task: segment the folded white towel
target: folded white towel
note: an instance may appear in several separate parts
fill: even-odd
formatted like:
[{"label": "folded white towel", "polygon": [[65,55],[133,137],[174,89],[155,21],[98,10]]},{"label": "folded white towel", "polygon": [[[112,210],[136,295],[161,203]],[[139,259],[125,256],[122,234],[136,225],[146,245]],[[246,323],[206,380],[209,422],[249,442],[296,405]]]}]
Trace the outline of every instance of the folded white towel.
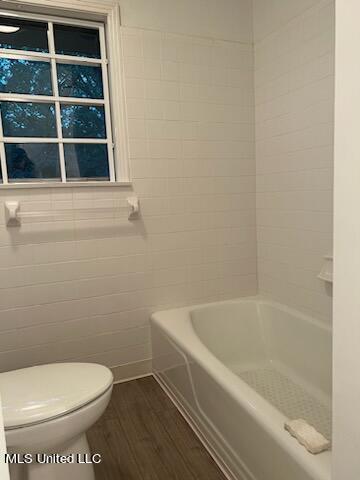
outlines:
[{"label": "folded white towel", "polygon": [[317,454],[329,449],[330,449],[330,441],[328,440],[312,426],[308,424],[305,420],[301,419],[297,419],[295,420],[290,420],[285,422],[284,427],[291,435],[297,439],[299,443],[305,447],[309,452],[313,454]]}]

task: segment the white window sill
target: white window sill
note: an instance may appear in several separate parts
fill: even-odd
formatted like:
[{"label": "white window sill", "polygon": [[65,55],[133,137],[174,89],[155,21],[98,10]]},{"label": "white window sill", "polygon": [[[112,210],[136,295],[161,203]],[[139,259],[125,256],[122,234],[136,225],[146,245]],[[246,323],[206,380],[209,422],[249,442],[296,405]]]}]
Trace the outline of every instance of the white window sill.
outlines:
[{"label": "white window sill", "polygon": [[102,181],[90,181],[88,182],[68,182],[64,183],[60,182],[46,182],[42,183],[40,182],[18,183],[0,184],[0,191],[2,190],[23,189],[52,188],[90,187],[106,187],[110,188],[119,187],[130,187],[133,183],[130,181],[120,181],[116,182]]}]

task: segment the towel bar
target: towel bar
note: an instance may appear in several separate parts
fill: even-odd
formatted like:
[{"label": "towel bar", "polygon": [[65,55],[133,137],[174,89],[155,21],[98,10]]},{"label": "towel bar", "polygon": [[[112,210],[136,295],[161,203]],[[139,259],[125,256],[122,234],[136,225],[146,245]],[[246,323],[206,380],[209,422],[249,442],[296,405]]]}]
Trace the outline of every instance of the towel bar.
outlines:
[{"label": "towel bar", "polygon": [[124,210],[128,212],[128,220],[134,220],[139,217],[140,209],[139,199],[136,197],[129,197],[124,201],[126,202],[123,206],[111,207],[108,208],[104,207],[76,208],[65,210],[61,210],[57,209],[44,211],[36,211],[22,212],[20,208],[20,202],[16,201],[9,201],[5,202],[5,217],[7,226],[17,226],[21,225],[21,220],[27,218],[44,218],[49,217],[53,218],[59,216],[69,213],[106,213],[110,211],[118,212]]}]

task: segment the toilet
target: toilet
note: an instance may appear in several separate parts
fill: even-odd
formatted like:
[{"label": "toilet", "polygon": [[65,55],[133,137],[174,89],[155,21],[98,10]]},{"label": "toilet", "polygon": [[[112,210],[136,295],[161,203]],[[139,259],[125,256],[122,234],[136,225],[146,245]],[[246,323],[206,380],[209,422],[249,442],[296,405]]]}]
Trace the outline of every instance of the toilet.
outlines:
[{"label": "toilet", "polygon": [[[86,436],[86,432],[103,414],[110,400],[113,382],[113,376],[110,370],[102,365],[87,363],[59,363],[26,368],[0,374],[0,389],[8,454],[19,454],[19,458],[28,463],[10,464],[10,480],[95,480],[92,458]],[[66,463],[53,463],[57,454],[66,456]],[[95,455],[94,460],[98,461],[99,457]],[[24,453],[30,455],[23,457]]]}]

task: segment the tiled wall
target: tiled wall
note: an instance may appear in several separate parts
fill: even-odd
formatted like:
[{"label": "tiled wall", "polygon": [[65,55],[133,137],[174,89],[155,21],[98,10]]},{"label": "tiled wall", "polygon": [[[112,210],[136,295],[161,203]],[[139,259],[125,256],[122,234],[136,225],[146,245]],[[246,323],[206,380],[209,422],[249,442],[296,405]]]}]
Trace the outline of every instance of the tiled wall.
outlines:
[{"label": "tiled wall", "polygon": [[125,26],[177,33],[186,35],[211,38],[248,43],[252,43],[253,37],[252,33],[253,27],[252,16],[253,0],[120,0],[122,21]]},{"label": "tiled wall", "polygon": [[[208,9],[201,0],[181,2],[174,0],[121,0],[123,25],[122,30],[130,154],[133,188],[80,188],[0,191],[0,370],[7,370],[39,363],[76,360],[100,362],[110,366],[120,366],[119,375],[124,377],[148,371],[151,358],[148,320],[150,312],[159,309],[256,293],[256,239],[258,247],[260,291],[328,322],[331,315],[331,295],[317,278],[323,255],[331,251],[333,96],[333,3],[329,1],[305,0],[300,11],[298,1],[289,0],[284,10],[278,0],[255,0],[256,109],[254,105],[253,56],[250,1],[207,1]],[[142,220],[130,223],[124,218],[98,218],[74,217],[73,206],[117,206],[130,192],[141,198]],[[24,222],[20,229],[7,229],[4,224],[2,202],[8,199],[19,199],[24,210],[69,209],[63,218]],[[257,173],[255,169],[254,114],[256,110]],[[257,182],[257,239],[256,234],[255,178]]]},{"label": "tiled wall", "polygon": [[[126,91],[133,192],[141,198],[142,220],[130,224],[126,218],[98,218],[74,217],[72,207],[114,206],[130,192],[123,188],[79,188],[0,191],[0,367],[2,371],[45,362],[78,360],[100,362],[110,366],[137,364],[137,369],[123,367],[124,376],[145,372],[149,367],[150,350],[148,321],[150,312],[158,309],[256,293],[255,171],[254,142],[253,52],[251,41],[242,43],[124,27],[122,31],[126,82]],[[19,199],[23,210],[69,209],[63,218],[27,221],[19,228],[6,229],[2,203],[8,199]]]},{"label": "tiled wall", "polygon": [[333,117],[334,85],[334,0],[308,0],[304,2],[288,1],[286,6],[277,0],[254,0],[255,57],[257,210],[258,272],[260,292],[298,308],[328,322],[331,318],[331,292],[317,276],[322,264],[322,256],[332,251]]}]

